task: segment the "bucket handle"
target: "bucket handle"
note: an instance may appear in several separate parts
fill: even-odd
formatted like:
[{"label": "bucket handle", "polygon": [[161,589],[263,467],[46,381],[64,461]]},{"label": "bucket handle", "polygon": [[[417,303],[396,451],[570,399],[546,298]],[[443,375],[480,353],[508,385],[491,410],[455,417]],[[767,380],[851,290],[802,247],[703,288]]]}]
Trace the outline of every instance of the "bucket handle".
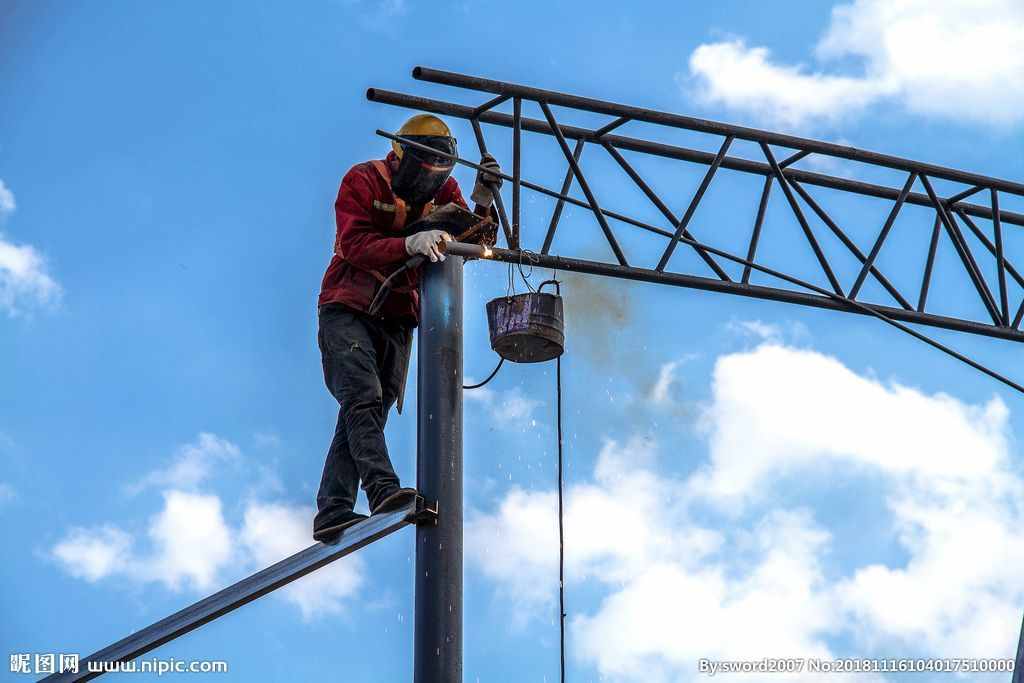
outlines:
[{"label": "bucket handle", "polygon": [[538,286],[537,291],[540,292],[544,286],[548,284],[552,284],[555,286],[557,295],[560,296],[560,282],[554,279],[550,279],[543,282]]}]

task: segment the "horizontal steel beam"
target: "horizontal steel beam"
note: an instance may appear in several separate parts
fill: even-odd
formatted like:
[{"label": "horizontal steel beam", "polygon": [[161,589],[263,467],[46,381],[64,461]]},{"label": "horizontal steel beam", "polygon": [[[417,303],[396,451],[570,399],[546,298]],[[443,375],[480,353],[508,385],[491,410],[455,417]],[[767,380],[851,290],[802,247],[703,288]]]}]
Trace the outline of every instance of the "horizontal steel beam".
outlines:
[{"label": "horizontal steel beam", "polygon": [[104,672],[89,672],[88,663],[108,663],[129,661],[328,564],[348,555],[430,514],[418,499],[417,503],[391,513],[376,515],[347,529],[336,544],[317,543],[304,550],[191,605],[81,660],[78,673],[57,673],[46,677],[43,681],[86,681]]},{"label": "horizontal steel beam", "polygon": [[492,260],[510,263],[529,263],[537,267],[568,271],[724,293],[864,315],[870,315],[862,307],[871,309],[891,319],[1020,342],[1024,342],[1024,332],[1014,329],[905,309],[861,302],[848,303],[821,295],[684,274],[664,272],[648,269],[622,266],[594,261],[495,248],[486,249],[478,245],[450,242],[445,245],[446,252],[458,256]]},{"label": "horizontal steel beam", "polygon": [[1010,193],[1024,196],[1024,184],[842,145],[714,121],[605,101],[511,83],[418,66],[412,70],[413,77],[420,80],[496,94],[510,96],[630,119],[757,142],[761,142],[917,173],[967,184],[993,188]]},{"label": "horizontal steel beam", "polygon": [[[560,128],[565,138],[601,144],[606,143],[618,149],[631,151],[707,165],[714,163],[715,154],[667,144],[618,135],[597,135],[598,131],[560,124]],[[370,87],[365,95],[369,101],[466,119],[474,119],[476,109],[463,105]],[[788,167],[785,175],[801,183],[895,201],[900,195],[900,189]],[[769,164],[736,157],[726,156],[721,163],[722,168],[770,177],[773,173]],[[512,128],[514,124],[512,115],[486,110],[477,118],[480,122]],[[949,205],[972,216],[992,220],[991,207],[957,202]],[[523,130],[554,136],[554,132],[546,122],[522,116],[521,125]],[[905,199],[906,203],[932,208],[932,202],[926,194],[912,192]],[[1024,214],[1001,210],[1000,215],[1003,223],[1024,226]]]}]

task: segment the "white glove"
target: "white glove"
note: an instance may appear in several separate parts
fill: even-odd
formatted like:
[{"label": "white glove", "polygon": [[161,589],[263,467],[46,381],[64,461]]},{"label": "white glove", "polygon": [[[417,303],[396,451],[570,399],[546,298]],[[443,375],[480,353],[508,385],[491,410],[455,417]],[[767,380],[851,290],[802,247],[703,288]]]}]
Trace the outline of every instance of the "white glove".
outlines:
[{"label": "white glove", "polygon": [[449,233],[441,230],[428,230],[413,234],[405,239],[405,246],[406,250],[409,255],[422,255],[428,257],[432,262],[445,261],[444,253],[438,248],[438,244],[443,241],[452,241],[453,239]]}]

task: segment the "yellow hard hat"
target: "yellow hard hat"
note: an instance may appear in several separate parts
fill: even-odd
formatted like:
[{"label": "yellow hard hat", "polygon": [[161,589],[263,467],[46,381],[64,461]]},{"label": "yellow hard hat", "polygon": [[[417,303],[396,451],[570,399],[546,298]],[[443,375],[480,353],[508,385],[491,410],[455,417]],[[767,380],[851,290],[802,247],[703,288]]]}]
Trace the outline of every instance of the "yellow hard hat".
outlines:
[{"label": "yellow hard hat", "polygon": [[[403,137],[418,136],[437,136],[452,137],[449,127],[439,118],[431,114],[418,114],[409,118],[401,127],[396,134]],[[392,145],[394,152],[400,160],[403,153],[401,144],[393,140]]]}]

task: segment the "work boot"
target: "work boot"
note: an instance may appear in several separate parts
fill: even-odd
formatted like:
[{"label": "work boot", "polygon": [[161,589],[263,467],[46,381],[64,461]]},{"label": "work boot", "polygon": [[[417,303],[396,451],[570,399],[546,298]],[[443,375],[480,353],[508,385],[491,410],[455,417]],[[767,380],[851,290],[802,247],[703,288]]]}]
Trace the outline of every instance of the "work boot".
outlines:
[{"label": "work boot", "polygon": [[373,515],[390,512],[406,507],[414,501],[418,494],[417,490],[412,488],[398,488],[389,491],[383,494],[376,506],[371,507],[371,515]]},{"label": "work boot", "polygon": [[368,518],[367,516],[353,511],[349,511],[333,522],[328,526],[314,530],[313,535],[314,540],[324,543],[332,542],[336,541],[344,530]]}]

